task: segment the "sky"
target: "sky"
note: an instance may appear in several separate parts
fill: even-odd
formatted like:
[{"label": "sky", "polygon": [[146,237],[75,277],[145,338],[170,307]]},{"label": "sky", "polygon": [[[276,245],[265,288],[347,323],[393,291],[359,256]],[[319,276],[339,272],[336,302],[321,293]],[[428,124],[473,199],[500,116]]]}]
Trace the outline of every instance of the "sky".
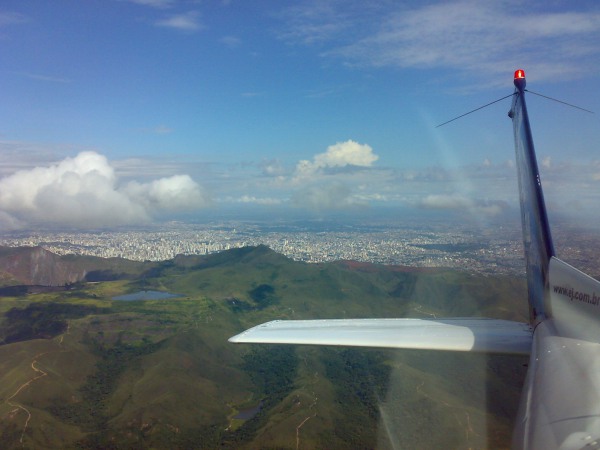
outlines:
[{"label": "sky", "polygon": [[590,221],[600,219],[600,5],[597,1],[509,0],[389,1],[93,0],[4,0],[0,5],[0,231],[51,227],[92,228],[147,224],[182,217],[193,220],[230,211],[261,211],[269,217],[284,217],[287,210],[316,217],[389,208],[401,211],[440,211],[456,217],[474,217],[485,220],[519,211],[512,127],[507,115],[511,99],[506,99],[442,127],[436,125],[512,93],[514,69],[525,69],[530,90],[597,112],[591,114],[530,94],[527,101],[550,215]]}]

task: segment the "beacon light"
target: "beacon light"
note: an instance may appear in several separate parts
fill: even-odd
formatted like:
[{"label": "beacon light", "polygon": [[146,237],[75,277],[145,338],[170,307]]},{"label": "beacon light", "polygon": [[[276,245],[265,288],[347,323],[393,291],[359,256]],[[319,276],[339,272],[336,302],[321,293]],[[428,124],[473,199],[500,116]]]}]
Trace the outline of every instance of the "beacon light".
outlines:
[{"label": "beacon light", "polygon": [[525,75],[525,71],[521,69],[519,69],[515,71],[514,76],[514,84],[517,89],[521,92],[525,89],[526,83]]}]

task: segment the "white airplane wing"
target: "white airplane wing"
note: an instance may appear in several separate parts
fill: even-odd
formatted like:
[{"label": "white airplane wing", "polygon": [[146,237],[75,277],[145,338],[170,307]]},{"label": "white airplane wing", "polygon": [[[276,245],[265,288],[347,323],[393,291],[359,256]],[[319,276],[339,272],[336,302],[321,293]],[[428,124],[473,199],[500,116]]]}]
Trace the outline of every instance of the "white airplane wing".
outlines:
[{"label": "white airplane wing", "polygon": [[529,354],[532,340],[532,328],[527,324],[503,320],[479,318],[418,319],[406,318],[377,319],[288,320],[276,320],[256,326],[228,339],[233,343],[266,343],[374,347],[485,352],[523,354]]}]

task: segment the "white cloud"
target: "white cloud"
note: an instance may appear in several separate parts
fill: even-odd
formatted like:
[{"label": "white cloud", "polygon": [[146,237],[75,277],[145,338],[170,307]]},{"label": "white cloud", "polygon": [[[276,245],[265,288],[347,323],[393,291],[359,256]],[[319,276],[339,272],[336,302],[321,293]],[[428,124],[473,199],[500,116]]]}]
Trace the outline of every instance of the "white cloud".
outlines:
[{"label": "white cloud", "polygon": [[267,205],[279,205],[283,203],[281,199],[269,197],[257,197],[248,195],[244,195],[238,198],[232,199],[230,200],[237,203]]},{"label": "white cloud", "polygon": [[547,169],[551,168],[552,164],[552,158],[549,156],[547,156],[543,158],[541,164],[542,167]]},{"label": "white cloud", "polygon": [[286,171],[281,162],[277,159],[273,159],[271,160],[263,160],[260,165],[262,172],[263,176],[274,177],[279,177],[285,175]]},{"label": "white cloud", "polygon": [[152,131],[156,134],[168,134],[173,132],[173,129],[163,124],[156,126]]},{"label": "white cloud", "polygon": [[364,193],[356,194],[355,197],[359,202],[364,202],[364,204],[373,201],[381,202],[385,202],[389,201],[389,196],[375,192],[373,193]]},{"label": "white cloud", "polygon": [[420,200],[418,206],[427,209],[450,210],[459,211],[466,211],[476,215],[493,216],[497,216],[509,208],[506,202],[497,200],[493,201],[485,200],[473,199],[460,194],[432,194],[426,196]]},{"label": "white cloud", "polygon": [[30,169],[36,166],[50,164],[57,160],[58,156],[71,149],[64,146],[52,146],[26,142],[16,141],[0,141],[0,178],[7,176],[14,173],[19,170]]},{"label": "white cloud", "polygon": [[0,27],[25,23],[26,23],[30,20],[22,14],[13,12],[4,11],[4,12],[0,11]]},{"label": "white cloud", "polygon": [[460,195],[435,194],[431,194],[422,199],[420,206],[432,209],[466,209],[473,205],[472,200]]},{"label": "white cloud", "polygon": [[[489,78],[505,72],[507,67],[524,66],[539,79],[552,79],[558,76],[583,76],[598,68],[600,48],[595,44],[600,38],[600,9],[580,6],[578,2],[564,2],[561,10],[555,10],[545,2],[528,2],[525,9],[523,2],[501,1],[460,0],[443,2],[415,2],[412,8],[398,2],[380,3],[378,7],[358,2],[330,2],[321,7],[309,2],[290,8],[286,20],[286,30],[281,36],[303,44],[328,43],[331,50],[323,52],[324,56],[342,57],[347,63],[363,66],[392,66],[404,68],[450,68],[469,75],[470,81],[475,77]],[[518,54],[515,60],[515,47]]]},{"label": "white cloud", "polygon": [[344,142],[339,142],[328,147],[326,153],[316,154],[312,161],[304,160],[299,161],[296,167],[296,176],[300,178],[310,176],[321,170],[329,168],[339,168],[349,166],[370,167],[379,157],[373,153],[372,148],[366,144],[360,144],[351,140]]},{"label": "white cloud", "polygon": [[27,73],[20,73],[24,76],[30,79],[41,81],[51,82],[56,83],[70,83],[71,81],[70,79],[62,77],[58,77],[39,74]]},{"label": "white cloud", "polygon": [[280,15],[286,21],[286,27],[280,31],[279,36],[283,39],[293,41],[299,41],[305,44],[314,44],[327,41],[341,34],[351,26],[351,22],[346,15],[344,10],[337,10],[332,2],[315,1],[315,2],[300,3],[289,8]]},{"label": "white cloud", "polygon": [[157,125],[149,127],[145,127],[137,128],[135,130],[140,132],[141,133],[148,134],[165,135],[173,133],[174,129],[171,127],[165,124],[157,124]]},{"label": "white cloud", "polygon": [[206,195],[197,183],[193,181],[189,175],[177,175],[167,178],[163,178],[147,183],[140,183],[136,181],[129,182],[122,190],[130,199],[143,206],[148,212],[178,212],[191,210],[208,206],[210,204]]},{"label": "white cloud", "polygon": [[237,36],[228,35],[220,39],[220,43],[221,42],[225,45],[230,48],[236,48],[240,46],[242,42],[240,38],[236,37]]},{"label": "white cloud", "polygon": [[25,224],[14,217],[0,210],[0,230],[5,231],[9,231],[18,230],[24,228]]},{"label": "white cloud", "polygon": [[200,14],[196,11],[191,11],[186,13],[172,15],[165,19],[156,22],[157,26],[165,27],[187,32],[193,32],[198,31],[204,28],[200,21]]},{"label": "white cloud", "polygon": [[37,167],[31,170],[19,171],[13,175],[0,180],[0,206],[4,209],[14,210],[19,209],[35,209],[38,196],[47,189],[59,189],[67,195],[74,195],[79,187],[83,192],[88,188],[84,183],[88,180],[102,180],[103,185],[113,185],[115,179],[113,170],[108,164],[106,158],[93,152],[82,152],[75,158],[67,158],[59,164],[48,167]]},{"label": "white cloud", "polygon": [[340,183],[329,183],[309,186],[295,193],[291,199],[291,205],[319,212],[325,212],[335,210],[342,210],[354,207],[363,207],[367,206],[366,202],[353,195],[352,191],[347,185]]},{"label": "white cloud", "polygon": [[26,224],[44,223],[62,226],[85,227],[102,227],[149,222],[154,215],[169,212],[189,210],[200,208],[208,204],[208,198],[199,185],[186,175],[178,175],[145,183],[131,182],[121,189],[113,168],[104,156],[94,152],[82,152],[73,158],[67,158],[57,164],[19,171],[0,180],[0,220],[4,223],[12,223],[13,227]]},{"label": "white cloud", "polygon": [[143,176],[145,180],[156,178],[161,178],[171,176],[171,174],[183,171],[189,171],[194,165],[190,160],[183,162],[171,157],[172,158],[155,158],[151,159],[137,158],[130,158],[122,160],[111,161],[111,165],[115,170],[117,176],[129,179],[138,179]]},{"label": "white cloud", "polygon": [[147,6],[160,9],[173,7],[172,6],[174,5],[174,0],[128,0],[132,3],[138,4],[143,6]]}]

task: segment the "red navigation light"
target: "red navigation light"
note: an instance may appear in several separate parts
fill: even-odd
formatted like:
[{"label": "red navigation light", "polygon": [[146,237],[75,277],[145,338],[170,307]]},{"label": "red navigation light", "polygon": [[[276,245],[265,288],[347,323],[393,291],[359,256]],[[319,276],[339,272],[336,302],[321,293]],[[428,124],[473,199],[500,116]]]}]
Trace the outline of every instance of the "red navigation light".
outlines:
[{"label": "red navigation light", "polygon": [[516,70],[514,75],[514,79],[525,79],[525,74],[524,70],[518,69],[520,70]]}]

